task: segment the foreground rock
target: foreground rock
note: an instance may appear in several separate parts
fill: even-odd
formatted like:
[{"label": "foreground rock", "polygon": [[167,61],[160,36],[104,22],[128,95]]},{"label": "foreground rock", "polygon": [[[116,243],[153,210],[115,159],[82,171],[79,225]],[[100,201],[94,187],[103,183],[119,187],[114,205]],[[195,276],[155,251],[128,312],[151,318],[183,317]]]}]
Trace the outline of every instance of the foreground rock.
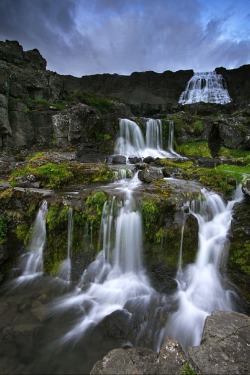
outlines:
[{"label": "foreground rock", "polygon": [[219,374],[238,374],[242,375],[250,373],[250,317],[240,313],[232,312],[215,312],[206,319],[201,345],[196,347],[190,347],[186,356],[180,344],[176,341],[170,338],[166,338],[159,354],[147,348],[116,349],[112,350],[101,360],[95,364],[90,373],[91,375],[126,374],[175,374],[173,375],[188,373],[193,374],[195,373],[204,375]]},{"label": "foreground rock", "polygon": [[133,348],[125,350],[123,349],[114,349],[105,356],[102,361],[98,361],[94,366],[90,373],[91,375],[112,374],[177,374],[181,373],[186,361],[185,353],[183,351],[179,343],[169,338],[167,338],[164,342],[163,346],[159,354],[147,348]]},{"label": "foreground rock", "polygon": [[197,347],[193,347],[189,349],[190,361],[197,372],[201,374],[239,374],[241,375],[250,373],[250,317],[236,312],[215,312],[206,320],[202,338],[201,345]]}]

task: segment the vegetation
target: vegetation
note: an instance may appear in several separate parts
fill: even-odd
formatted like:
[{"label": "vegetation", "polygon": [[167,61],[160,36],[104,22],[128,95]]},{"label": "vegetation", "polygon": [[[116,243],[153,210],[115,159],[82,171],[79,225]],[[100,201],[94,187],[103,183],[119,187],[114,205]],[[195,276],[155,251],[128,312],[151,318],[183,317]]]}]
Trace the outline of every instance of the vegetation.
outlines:
[{"label": "vegetation", "polygon": [[[36,180],[42,182],[42,187],[55,188],[59,188],[65,185],[74,184],[105,183],[114,181],[114,172],[108,168],[106,164],[99,163],[98,165],[88,164],[90,165],[74,162],[52,162],[47,160],[45,152],[39,152],[28,158],[26,166],[25,164],[12,171],[11,176],[9,180],[12,186],[17,186],[16,178],[20,177],[29,178],[30,174],[34,176]],[[52,159],[51,155],[48,159]]]},{"label": "vegetation", "polygon": [[25,106],[22,110],[26,113],[32,110],[45,109],[51,109],[62,110],[66,108],[66,104],[62,101],[58,101],[54,102],[48,101],[42,98],[33,99],[28,97],[29,98],[11,98],[11,104],[19,103],[23,103]]},{"label": "vegetation", "polygon": [[5,242],[6,240],[7,232],[8,228],[7,223],[5,218],[1,217],[0,218],[0,244]]},{"label": "vegetation", "polygon": [[15,181],[13,180],[17,177],[21,177],[23,176],[25,177],[29,175],[34,175],[37,180],[43,181],[45,187],[56,188],[60,187],[64,184],[69,183],[73,178],[72,172],[67,169],[67,163],[57,164],[50,162],[39,166],[35,165],[37,164],[32,165],[32,163],[28,164],[23,168],[19,168],[12,172],[10,181],[13,186],[15,186]]},{"label": "vegetation", "polygon": [[181,375],[197,375],[195,371],[194,371],[190,365],[189,361],[186,361],[183,367],[182,366]]},{"label": "vegetation", "polygon": [[181,144],[176,146],[176,152],[180,154],[181,155],[188,157],[190,156],[203,157],[211,157],[211,154],[206,141],[197,141],[195,142],[190,142]]},{"label": "vegetation", "polygon": [[97,109],[103,114],[108,113],[113,103],[112,101],[104,97],[99,96],[85,92],[75,91],[76,92],[72,92],[67,98],[67,102],[79,102],[90,106]]}]

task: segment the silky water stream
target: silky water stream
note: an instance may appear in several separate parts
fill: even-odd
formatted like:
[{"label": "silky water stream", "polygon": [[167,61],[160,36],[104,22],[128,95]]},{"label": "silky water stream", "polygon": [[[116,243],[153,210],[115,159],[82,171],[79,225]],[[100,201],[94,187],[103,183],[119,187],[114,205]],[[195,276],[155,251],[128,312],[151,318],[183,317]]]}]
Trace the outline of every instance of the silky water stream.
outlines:
[{"label": "silky water stream", "polygon": [[[159,294],[152,286],[147,276],[143,261],[143,236],[142,219],[133,194],[140,184],[136,174],[132,179],[124,179],[112,184],[110,188],[118,193],[104,204],[100,232],[101,250],[94,261],[85,269],[77,285],[70,283],[68,278],[52,277],[42,275],[41,266],[29,268],[30,258],[36,254],[38,258],[35,264],[40,264],[41,254],[46,238],[44,227],[47,205],[44,201],[39,211],[34,226],[32,240],[34,255],[31,248],[22,275],[2,287],[1,308],[7,310],[0,321],[2,344],[0,350],[1,357],[14,368],[13,373],[62,374],[88,373],[95,362],[113,348],[124,346],[146,346],[158,351],[166,335],[179,339],[184,348],[199,344],[205,318],[215,310],[233,310],[232,295],[229,284],[220,271],[226,261],[228,246],[227,234],[230,227],[234,204],[242,199],[242,195],[237,193],[234,199],[226,204],[218,194],[202,190],[202,199],[185,203],[185,215],[194,215],[198,221],[199,231],[199,244],[195,263],[182,267],[182,249],[183,230],[181,240],[180,253],[176,276],[177,290],[171,297]],[[73,219],[71,210],[69,214],[68,260],[70,253]],[[119,322],[117,331],[115,322]],[[38,232],[44,233],[41,238]],[[113,333],[109,334],[109,328]]]},{"label": "silky water stream", "polygon": [[[229,244],[227,235],[230,227],[234,204],[242,199],[242,195],[238,192],[234,199],[226,204],[218,194],[202,189],[202,199],[185,203],[183,207],[184,220],[181,233],[179,261],[176,267],[176,293],[160,294],[151,284],[144,264],[143,249],[143,230],[141,214],[135,197],[141,183],[136,174],[132,177],[124,170],[118,169],[115,174],[116,182],[104,187],[113,197],[104,204],[100,230],[100,250],[95,260],[82,270],[82,274],[77,283],[71,280],[72,263],[71,265],[74,213],[73,208],[69,206],[68,225],[68,242],[65,246],[65,259],[56,278],[43,274],[43,251],[46,246],[46,225],[47,201],[42,202],[34,223],[31,241],[25,254],[21,257],[19,266],[19,276],[1,286],[0,307],[1,318],[0,323],[0,368],[3,373],[34,374],[88,374],[95,362],[103,357],[109,350],[119,347],[144,346],[159,351],[164,338],[168,335],[179,340],[185,349],[190,345],[199,345],[205,318],[215,310],[233,310],[233,291],[221,271],[225,263]],[[120,123],[120,135],[116,150],[128,157],[135,154],[144,157],[147,152],[152,156],[179,157],[173,150],[173,123],[169,128],[168,152],[162,150],[161,125],[160,121],[147,121],[146,142],[137,125],[129,120],[123,119]],[[184,226],[186,215],[192,215],[197,219],[199,230],[199,244],[195,262],[184,267],[182,263]]]}]

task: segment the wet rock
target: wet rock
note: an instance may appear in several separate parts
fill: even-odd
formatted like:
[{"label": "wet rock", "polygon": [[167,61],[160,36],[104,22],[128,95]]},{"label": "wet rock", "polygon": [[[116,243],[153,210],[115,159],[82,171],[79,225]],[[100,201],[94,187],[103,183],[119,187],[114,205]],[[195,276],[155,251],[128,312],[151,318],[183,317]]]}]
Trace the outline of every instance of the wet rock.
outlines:
[{"label": "wet rock", "polygon": [[143,162],[149,164],[153,163],[155,159],[153,157],[149,156],[145,158],[144,157]]},{"label": "wet rock", "polygon": [[113,155],[112,158],[112,163],[115,164],[126,164],[126,157],[123,155]]},{"label": "wet rock", "polygon": [[40,321],[44,321],[46,318],[48,314],[47,308],[46,308],[44,304],[37,300],[36,300],[32,302],[31,312],[34,316],[34,317]]},{"label": "wet rock", "polygon": [[91,375],[126,374],[168,374],[180,374],[186,362],[186,357],[179,343],[174,340],[167,338],[164,342],[163,346],[159,354],[147,348],[133,348],[125,350],[123,349],[115,349],[111,351],[100,361],[95,364],[90,373]]},{"label": "wet rock", "polygon": [[249,198],[250,198],[250,179],[246,179],[243,183],[242,186],[242,190],[245,195]]},{"label": "wet rock", "polygon": [[206,319],[202,339],[200,346],[189,348],[190,363],[198,373],[205,374],[235,374],[246,375],[250,373],[250,317],[236,312],[215,312]]},{"label": "wet rock", "polygon": [[138,157],[129,157],[128,159],[130,164],[134,164],[142,162],[142,158]]},{"label": "wet rock", "polygon": [[108,335],[115,338],[121,338],[126,339],[128,336],[128,325],[131,315],[128,311],[124,310],[117,310],[112,313],[105,318],[102,323],[103,324]]},{"label": "wet rock", "polygon": [[158,168],[154,167],[149,167],[139,171],[138,176],[139,179],[144,182],[149,183],[155,180],[158,180],[163,178],[164,176],[162,170]]}]

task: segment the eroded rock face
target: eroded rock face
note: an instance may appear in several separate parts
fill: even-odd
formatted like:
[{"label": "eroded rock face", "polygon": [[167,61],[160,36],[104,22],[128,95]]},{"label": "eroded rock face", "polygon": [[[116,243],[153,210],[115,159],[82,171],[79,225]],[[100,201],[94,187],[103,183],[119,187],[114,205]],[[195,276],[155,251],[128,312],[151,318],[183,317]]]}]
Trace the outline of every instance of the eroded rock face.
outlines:
[{"label": "eroded rock face", "polygon": [[23,67],[28,67],[39,70],[45,70],[47,63],[40,53],[37,49],[30,50],[25,52],[20,44],[16,41],[10,41],[6,40],[6,42],[0,41],[0,60],[2,60],[15,65]]},{"label": "eroded rock face", "polygon": [[[116,125],[119,118],[130,118],[134,116],[160,117],[164,115],[182,111],[194,115],[201,114],[210,118],[213,114],[221,112],[225,114],[218,124],[206,123],[204,133],[199,139],[207,140],[211,127],[218,125],[219,133],[223,146],[244,149],[249,149],[250,129],[246,122],[239,118],[229,121],[226,117],[243,107],[249,117],[249,94],[247,76],[249,76],[250,64],[230,71],[223,68],[218,69],[228,83],[229,91],[233,101],[226,106],[206,103],[198,103],[194,105],[179,105],[178,100],[188,81],[193,74],[193,70],[172,72],[168,71],[161,73],[150,72],[133,73],[129,76],[121,76],[117,74],[100,74],[78,78],[71,76],[62,76],[54,72],[46,71],[46,62],[37,49],[25,52],[20,44],[16,41],[0,42],[0,113],[0,147],[14,149],[34,146],[47,147],[65,147],[78,142],[80,132],[83,136],[83,130],[85,126],[81,120],[78,121],[71,112],[72,125],[65,117],[65,113],[61,114],[61,109],[52,103],[61,103],[68,110],[78,102],[71,102],[69,98],[76,93],[84,93],[111,98],[114,102],[108,113],[100,115],[91,130],[92,134],[107,136],[101,139],[93,138],[95,143],[99,140],[110,152],[116,138]],[[64,117],[61,121],[70,129],[67,136],[56,138],[52,118],[55,114]],[[211,134],[211,149],[215,156],[219,145],[216,137]],[[179,141],[186,141],[196,134],[184,134]],[[40,108],[41,101],[47,103],[43,109]],[[84,143],[88,142],[85,138]]]},{"label": "eroded rock face", "polygon": [[95,364],[90,373],[91,375],[132,374],[180,374],[186,362],[186,357],[181,346],[177,341],[167,338],[164,343],[160,352],[158,353],[146,348],[133,348],[125,350],[123,349],[115,349],[108,353],[103,359]]},{"label": "eroded rock face", "polygon": [[236,312],[215,312],[206,319],[205,325],[202,338],[201,345],[196,347],[189,348],[189,354],[191,363],[197,372],[203,374],[239,374],[241,375],[250,373],[250,317]]},{"label": "eroded rock face", "polygon": [[219,374],[238,374],[240,375],[249,374],[250,370],[250,317],[236,312],[214,312],[211,316],[207,317],[200,346],[190,347],[186,355],[179,342],[167,337],[165,340],[159,353],[153,351],[145,348],[115,349],[111,351],[101,360],[95,364],[90,373],[92,375],[125,374],[184,374],[187,367],[189,367],[189,371],[194,371],[198,374],[202,375]]}]

